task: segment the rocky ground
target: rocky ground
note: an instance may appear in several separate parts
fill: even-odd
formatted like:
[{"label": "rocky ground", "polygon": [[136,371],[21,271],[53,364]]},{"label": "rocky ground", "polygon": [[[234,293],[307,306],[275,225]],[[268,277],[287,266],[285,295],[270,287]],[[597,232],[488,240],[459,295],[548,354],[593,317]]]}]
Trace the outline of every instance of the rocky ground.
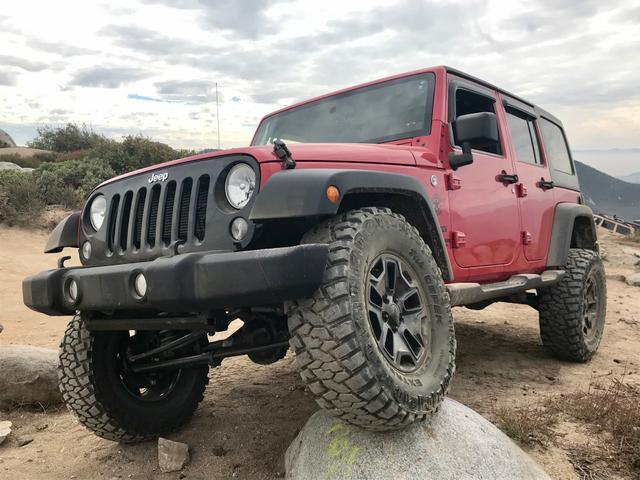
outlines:
[{"label": "rocky ground", "polygon": [[[129,479],[176,479],[280,478],[283,474],[284,451],[317,406],[297,375],[294,356],[288,355],[282,362],[269,366],[254,365],[246,358],[228,359],[210,373],[211,380],[202,404],[191,422],[170,438],[190,445],[191,461],[180,473],[162,473],[158,467],[157,442],[126,446],[99,439],[80,426],[64,408],[22,408],[0,412],[0,421],[11,420],[13,432],[0,447],[0,479]],[[548,405],[577,391],[585,391],[593,382],[609,382],[618,377],[631,385],[640,386],[640,289],[626,284],[621,278],[639,271],[640,246],[625,245],[603,233],[607,262],[609,301],[605,337],[597,356],[589,364],[569,364],[550,358],[540,344],[536,312],[525,306],[498,304],[479,312],[460,308],[454,310],[458,339],[458,370],[451,393],[452,397],[494,421],[499,411]],[[25,344],[55,348],[69,318],[51,318],[31,312],[22,305],[20,282],[25,275],[55,266],[56,256],[42,254],[46,233],[0,227],[0,323],[5,327],[0,336],[0,345]],[[609,470],[606,464],[594,467],[590,458],[582,458],[581,453],[601,439],[586,425],[564,420],[553,426],[553,436],[547,441],[534,443],[528,450],[553,478],[625,478],[630,472]]]}]

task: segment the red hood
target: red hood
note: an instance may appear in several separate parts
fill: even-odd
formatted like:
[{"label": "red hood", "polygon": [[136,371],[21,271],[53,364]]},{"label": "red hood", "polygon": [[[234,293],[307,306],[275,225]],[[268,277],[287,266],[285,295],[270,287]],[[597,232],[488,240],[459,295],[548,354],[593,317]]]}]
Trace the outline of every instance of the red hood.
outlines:
[{"label": "red hood", "polygon": [[[346,162],[403,165],[416,165],[416,160],[412,151],[416,148],[405,145],[381,144],[333,144],[324,143],[320,144],[293,144],[288,146],[294,160],[301,162],[311,161],[322,162]],[[161,169],[175,165],[203,159],[208,159],[231,155],[249,155],[255,158],[259,163],[270,162],[280,162],[279,158],[274,155],[272,146],[260,146],[256,147],[245,147],[218,151],[195,155],[154,165],[118,176],[104,182],[100,186],[131,176]]]}]

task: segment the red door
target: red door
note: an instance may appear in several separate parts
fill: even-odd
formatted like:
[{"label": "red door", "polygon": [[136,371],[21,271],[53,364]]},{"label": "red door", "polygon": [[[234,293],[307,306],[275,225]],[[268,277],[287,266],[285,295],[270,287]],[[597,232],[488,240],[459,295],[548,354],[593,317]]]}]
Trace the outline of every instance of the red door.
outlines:
[{"label": "red door", "polygon": [[[464,166],[452,173],[460,182],[460,188],[449,191],[451,219],[451,244],[455,261],[461,267],[501,266],[511,263],[519,252],[519,224],[518,201],[514,192],[514,185],[497,180],[500,174],[514,175],[514,169],[510,156],[505,154],[505,128],[499,121],[501,145],[493,146],[493,151],[473,150],[474,162],[470,165]],[[456,78],[452,80],[449,90],[449,118],[456,118],[461,115],[484,111],[495,112],[497,98],[494,91]]]},{"label": "red door", "polygon": [[509,147],[511,156],[515,159],[516,172],[519,180],[516,186],[516,192],[520,205],[521,223],[522,227],[521,236],[526,260],[530,262],[540,261],[546,258],[547,247],[549,242],[554,211],[554,193],[549,184],[550,176],[548,167],[545,163],[541,151],[535,112],[529,106],[505,97],[504,108],[511,139]]}]

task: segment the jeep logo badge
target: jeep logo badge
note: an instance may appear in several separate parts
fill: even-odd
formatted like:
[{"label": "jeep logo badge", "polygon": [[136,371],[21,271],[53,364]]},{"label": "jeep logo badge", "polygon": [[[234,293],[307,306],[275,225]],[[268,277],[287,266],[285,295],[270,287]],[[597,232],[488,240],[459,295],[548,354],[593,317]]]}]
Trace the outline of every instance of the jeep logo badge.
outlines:
[{"label": "jeep logo badge", "polygon": [[149,179],[148,178],[148,183],[163,182],[167,179],[169,175],[168,175],[167,171],[162,173],[153,173]]}]

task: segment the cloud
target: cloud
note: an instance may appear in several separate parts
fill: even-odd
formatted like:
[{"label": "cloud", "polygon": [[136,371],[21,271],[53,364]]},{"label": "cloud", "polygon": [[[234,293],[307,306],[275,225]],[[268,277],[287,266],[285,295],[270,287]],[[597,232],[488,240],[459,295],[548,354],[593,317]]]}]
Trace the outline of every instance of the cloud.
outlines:
[{"label": "cloud", "polygon": [[117,24],[104,27],[99,33],[102,35],[112,38],[117,45],[129,49],[138,53],[143,53],[155,55],[175,55],[187,53],[193,53],[201,51],[201,47],[191,42],[177,38],[167,36],[156,31],[141,27],[131,25],[125,26]]},{"label": "cloud", "polygon": [[12,86],[16,85],[16,76],[11,72],[4,71],[0,71],[0,86]]},{"label": "cloud", "polygon": [[87,87],[116,88],[129,83],[146,78],[151,75],[147,72],[139,69],[128,67],[99,67],[91,67],[77,72],[74,76],[70,83],[71,85]]},{"label": "cloud", "polygon": [[29,59],[4,54],[0,54],[0,62],[1,68],[6,68],[6,66],[11,66],[20,68],[27,71],[34,72],[42,71],[48,67],[46,63],[28,60]]},{"label": "cloud", "polygon": [[270,17],[267,13],[268,9],[274,5],[291,1],[292,0],[219,0],[212,2],[201,0],[143,0],[149,4],[160,4],[168,7],[198,11],[201,16],[201,22],[203,26],[229,32],[232,37],[247,39],[258,39],[266,35],[278,32],[278,19]]},{"label": "cloud", "polygon": [[[175,102],[191,104],[200,104],[214,102],[216,101],[215,86],[214,82],[203,80],[172,80],[157,82],[154,84],[161,98],[166,101],[171,102]],[[222,95],[218,92],[218,101],[221,102],[223,101]]]},{"label": "cloud", "polygon": [[36,50],[40,50],[49,54],[53,54],[64,57],[71,57],[89,55],[97,53],[95,50],[59,42],[54,42],[37,38],[29,38],[26,43]]}]

